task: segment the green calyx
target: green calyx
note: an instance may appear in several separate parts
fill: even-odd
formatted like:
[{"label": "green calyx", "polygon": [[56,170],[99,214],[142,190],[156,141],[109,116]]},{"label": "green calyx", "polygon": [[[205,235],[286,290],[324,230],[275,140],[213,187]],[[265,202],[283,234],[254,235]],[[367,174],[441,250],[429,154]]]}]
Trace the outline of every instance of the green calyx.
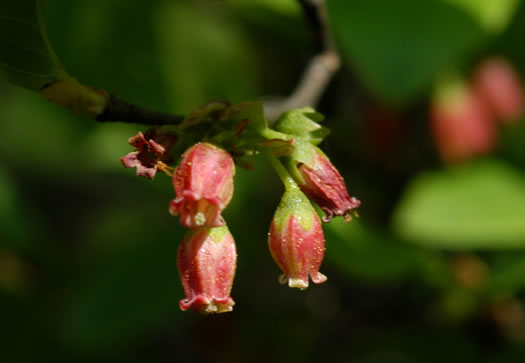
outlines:
[{"label": "green calyx", "polygon": [[311,230],[313,226],[314,220],[317,216],[316,212],[309,200],[296,183],[278,159],[268,151],[267,155],[268,159],[279,176],[285,187],[285,191],[274,215],[273,223],[278,233],[288,224],[289,220],[292,216],[296,218],[304,230],[307,231]]},{"label": "green calyx", "polygon": [[227,226],[226,225],[219,227],[211,228],[209,234],[213,241],[217,243],[221,243],[224,239],[226,236],[231,234]]},{"label": "green calyx", "polygon": [[277,131],[302,138],[307,139],[312,145],[317,145],[329,134],[329,130],[319,124],[324,118],[324,116],[317,112],[311,107],[306,107],[304,108],[291,110],[283,114],[276,122],[274,126]]},{"label": "green calyx", "polygon": [[290,155],[286,157],[285,164],[288,171],[295,181],[301,185],[305,183],[305,182],[298,170],[298,165],[303,164],[313,167],[315,162],[315,157],[317,153],[322,153],[319,148],[313,145],[309,142],[301,138],[296,140],[295,147],[293,151]]},{"label": "green calyx", "polygon": [[194,238],[199,234],[204,233],[207,237],[205,238],[211,238],[213,242],[217,243],[221,243],[227,235],[231,234],[227,226],[226,225],[219,227],[212,227],[214,228],[205,227],[197,229],[191,229],[185,234],[184,239],[187,242],[191,241]]},{"label": "green calyx", "polygon": [[288,224],[289,220],[292,216],[298,220],[301,226],[306,232],[313,228],[314,219],[316,216],[316,212],[305,194],[298,189],[286,189],[282,197],[279,205],[274,215],[273,222],[277,232],[281,232],[284,227]]}]

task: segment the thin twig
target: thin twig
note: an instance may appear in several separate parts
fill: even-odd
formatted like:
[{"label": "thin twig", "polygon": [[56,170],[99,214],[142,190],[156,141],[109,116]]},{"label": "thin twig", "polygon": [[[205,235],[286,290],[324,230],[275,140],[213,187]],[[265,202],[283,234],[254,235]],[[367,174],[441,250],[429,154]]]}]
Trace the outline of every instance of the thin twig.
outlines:
[{"label": "thin twig", "polygon": [[314,35],[314,48],[317,53],[306,68],[296,88],[288,98],[276,101],[269,101],[265,102],[264,107],[266,117],[271,121],[275,120],[284,112],[290,109],[308,106],[315,106],[318,102],[330,80],[340,67],[340,59],[336,48],[329,21],[325,0],[299,0],[306,18],[311,28]]},{"label": "thin twig", "polygon": [[109,99],[108,103],[103,112],[96,117],[96,121],[107,122],[112,122],[116,121],[149,125],[175,125],[179,124],[184,120],[184,116],[170,114],[146,109],[127,102],[115,95],[111,95]]}]

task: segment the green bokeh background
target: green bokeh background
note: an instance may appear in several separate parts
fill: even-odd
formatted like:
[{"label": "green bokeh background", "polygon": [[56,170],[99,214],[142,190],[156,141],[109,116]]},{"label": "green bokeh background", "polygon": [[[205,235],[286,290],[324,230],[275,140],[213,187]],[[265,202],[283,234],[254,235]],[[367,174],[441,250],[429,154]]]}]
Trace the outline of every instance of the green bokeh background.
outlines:
[{"label": "green bokeh background", "polygon": [[[124,169],[118,159],[132,150],[126,141],[144,126],[116,123],[101,124],[73,115],[26,90],[0,82],[0,355],[1,362],[303,362],[324,360],[361,363],[408,362],[522,362],[525,358],[525,195],[525,123],[502,128],[498,147],[492,154],[452,167],[440,163],[428,126],[428,99],[437,78],[452,69],[468,77],[476,63],[490,55],[503,55],[525,76],[525,4],[519,1],[417,0],[327,1],[344,63],[318,107],[332,133],[322,145],[347,182],[351,194],[361,199],[360,218],[346,225],[336,219],[325,227],[327,255],[321,271],[329,277],[326,283],[301,292],[277,284],[279,271],[265,245],[268,227],[283,188],[264,160],[254,160],[254,171],[237,170],[234,198],[224,215],[237,242],[239,259],[232,295],[236,302],[234,312],[211,317],[180,311],[177,303],[183,296],[175,263],[178,244],[184,231],[167,211],[174,192],[168,177],[159,174],[153,182],[136,177],[133,170]],[[149,0],[47,0],[44,14],[49,38],[66,70],[82,83],[116,93],[128,101],[154,109],[183,114],[215,98],[237,102],[289,94],[312,54],[309,29],[295,0]],[[382,114],[372,122],[369,113]],[[393,129],[392,117],[401,123]]]}]

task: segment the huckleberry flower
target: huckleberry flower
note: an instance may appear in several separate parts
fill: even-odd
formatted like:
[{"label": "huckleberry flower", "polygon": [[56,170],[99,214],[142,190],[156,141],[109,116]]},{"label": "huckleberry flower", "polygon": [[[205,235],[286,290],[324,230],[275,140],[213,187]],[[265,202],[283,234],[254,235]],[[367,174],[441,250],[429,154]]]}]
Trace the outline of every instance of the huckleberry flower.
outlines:
[{"label": "huckleberry flower", "polygon": [[194,145],[185,152],[180,163],[173,175],[173,181],[176,197],[171,203],[169,210],[172,215],[180,215],[181,224],[188,228],[198,228],[203,226],[212,227],[217,227],[225,224],[221,213],[231,200],[233,193],[233,178],[236,171],[232,157],[225,150],[208,143],[199,143]]},{"label": "huckleberry flower", "polygon": [[163,132],[153,129],[147,131],[145,136],[141,131],[134,136],[128,139],[129,144],[137,150],[124,156],[120,159],[124,167],[129,168],[136,167],[136,175],[150,179],[153,179],[156,174],[159,167],[159,162],[164,161],[170,157],[169,152],[171,148],[176,141],[176,134],[167,132]]},{"label": "huckleberry flower", "polygon": [[303,289],[308,287],[310,277],[314,283],[319,284],[327,280],[326,276],[319,272],[325,250],[325,241],[319,217],[305,195],[297,188],[287,188],[276,211],[270,227],[268,240],[269,248],[273,258],[284,273],[280,279],[281,283],[287,283],[291,287]]},{"label": "huckleberry flower", "polygon": [[303,192],[312,200],[319,205],[326,215],[323,219],[324,222],[329,222],[333,216],[344,216],[346,222],[352,219],[352,212],[362,203],[354,197],[349,196],[344,180],[338,171],[328,158],[319,148],[308,143],[298,143],[297,151],[297,155],[292,154],[289,161],[289,168],[297,183]]},{"label": "huckleberry flower", "polygon": [[180,308],[184,311],[190,309],[206,313],[219,313],[232,311],[234,302],[230,295],[236,267],[236,249],[234,239],[226,226],[212,228],[203,227],[199,229],[188,231],[178,249],[177,265],[184,290],[186,298],[180,301]]}]

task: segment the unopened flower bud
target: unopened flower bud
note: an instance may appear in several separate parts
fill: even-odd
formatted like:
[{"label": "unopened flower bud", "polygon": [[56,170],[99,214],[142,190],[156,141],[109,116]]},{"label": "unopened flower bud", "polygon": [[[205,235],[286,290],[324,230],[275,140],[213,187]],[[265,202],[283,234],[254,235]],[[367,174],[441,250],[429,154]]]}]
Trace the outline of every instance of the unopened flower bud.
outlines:
[{"label": "unopened flower bud", "polygon": [[268,240],[269,248],[273,258],[284,273],[281,277],[280,281],[292,287],[303,289],[308,287],[310,277],[314,283],[319,284],[326,281],[327,277],[319,272],[325,250],[325,241],[319,217],[305,195],[299,189],[289,189],[284,194],[272,220]]},{"label": "unopened flower bud", "polygon": [[170,204],[170,214],[175,215],[180,215],[181,224],[188,228],[198,228],[203,226],[212,227],[217,227],[225,224],[221,213],[231,200],[233,193],[233,178],[236,171],[232,157],[224,150],[209,143],[197,143],[184,153],[181,163],[176,169],[173,175],[173,181],[176,197]]},{"label": "unopened flower bud", "polygon": [[219,313],[232,311],[234,302],[230,295],[236,267],[236,249],[234,239],[226,226],[214,228],[205,227],[195,230],[188,231],[178,249],[177,265],[187,299],[180,300],[180,308],[184,311],[190,309],[205,313]]},{"label": "unopened flower bud", "polygon": [[[346,222],[352,219],[352,213],[361,203],[357,198],[349,196],[344,180],[338,171],[325,154],[317,147],[307,144],[303,144],[297,149],[300,154],[297,158],[292,157],[292,174],[302,191],[319,206],[327,214],[323,219],[324,222],[329,222],[333,216],[344,216]],[[302,152],[301,148],[308,149]]]}]

